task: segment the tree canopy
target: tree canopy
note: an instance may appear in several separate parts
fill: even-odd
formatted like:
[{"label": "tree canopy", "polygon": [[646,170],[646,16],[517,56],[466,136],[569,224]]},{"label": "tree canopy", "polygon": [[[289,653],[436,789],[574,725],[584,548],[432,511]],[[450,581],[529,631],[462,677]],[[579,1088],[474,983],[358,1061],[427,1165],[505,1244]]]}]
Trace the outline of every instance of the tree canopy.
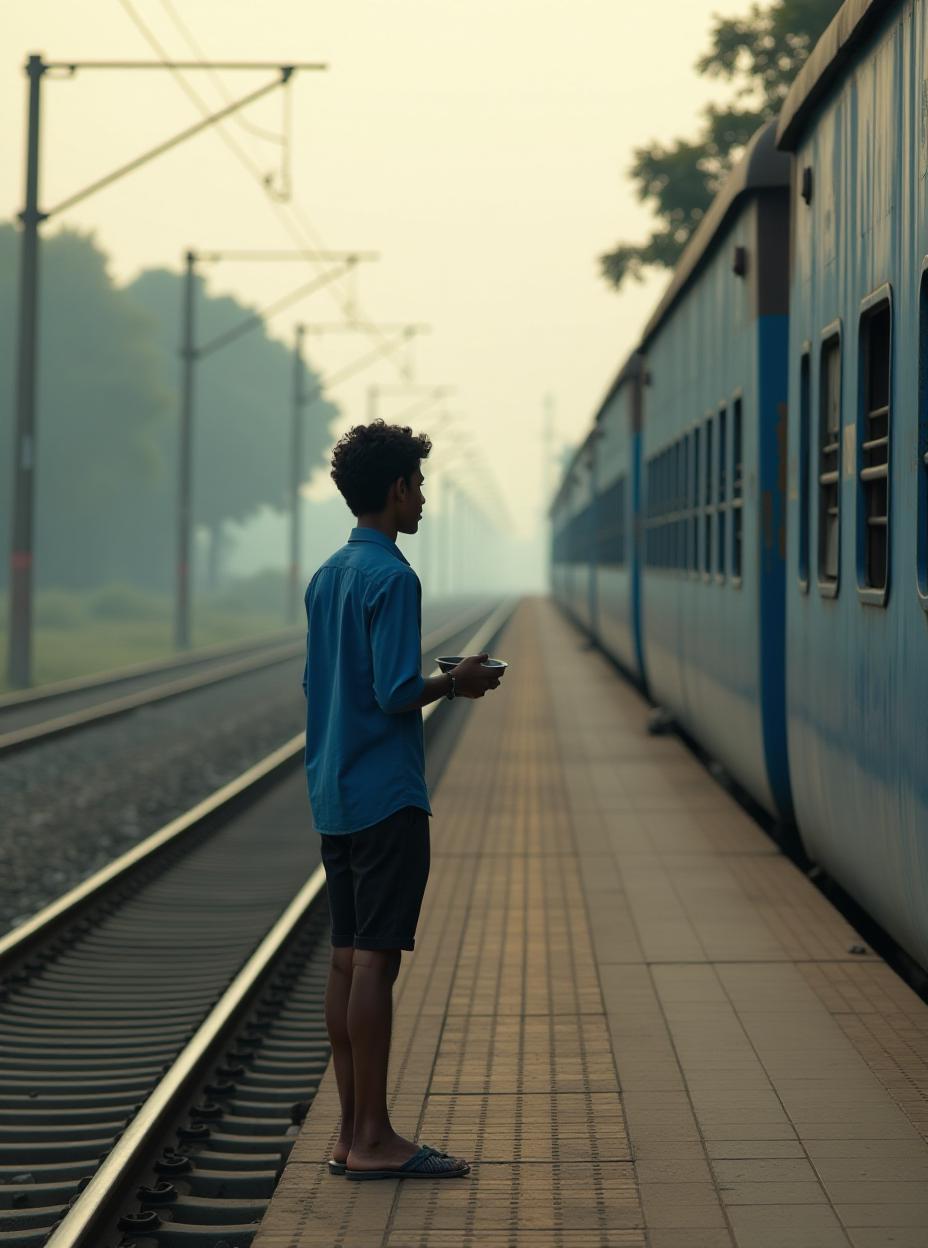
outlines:
[{"label": "tree canopy", "polygon": [[[290,348],[270,336],[266,325],[260,325],[214,354],[208,354],[196,365],[193,443],[193,519],[218,536],[225,521],[246,521],[264,505],[283,510],[288,502],[292,360]],[[175,377],[178,371],[177,346],[183,279],[178,273],[152,269],[142,274],[127,290],[134,300],[155,318],[163,368]],[[248,319],[256,311],[229,296],[209,296],[202,279],[198,279],[195,300],[196,343],[202,346]],[[305,410],[305,474],[323,458],[338,409],[321,399]],[[318,385],[318,376],[307,367],[304,390],[310,394]],[[163,451],[172,454],[177,427],[171,429]]]},{"label": "tree canopy", "polygon": [[672,268],[752,134],[763,123],[776,115],[794,78],[837,11],[843,0],[775,0],[763,6],[755,3],[744,18],[715,17],[709,50],[695,63],[699,73],[728,80],[736,87],[729,106],[710,105],[703,111],[701,129],[693,139],[677,139],[667,144],[657,142],[635,149],[629,172],[639,200],[653,207],[657,223],[645,243],[621,242],[599,258],[604,278],[618,289],[629,276],[640,281],[649,267]]},{"label": "tree canopy", "polygon": [[[37,390],[35,532],[37,575],[43,585],[71,586],[86,583],[93,565],[105,576],[126,564],[121,554],[136,498],[152,489],[165,468],[159,443],[169,418],[172,395],[156,349],[154,321],[131,299],[112,285],[105,257],[91,237],[65,231],[43,241],[40,272],[39,373]],[[6,553],[9,541],[16,328],[18,303],[19,235],[11,225],[0,225],[0,374],[7,380],[0,393],[0,442],[4,474],[3,493],[6,504],[0,510],[0,540]],[[8,559],[0,559],[5,578]]]},{"label": "tree canopy", "polygon": [[[165,270],[148,271],[128,287],[117,287],[108,271],[106,257],[92,237],[65,230],[42,241],[35,516],[36,576],[40,587],[79,588],[120,580],[152,588],[168,588],[173,575],[179,367],[177,353],[181,276]],[[229,347],[199,364],[193,495],[195,522],[219,532],[225,521],[247,519],[264,506],[285,508],[290,448],[289,421],[292,356],[263,323]],[[0,465],[5,476],[0,514],[0,546],[7,552],[9,539],[19,240],[13,225],[0,225],[0,375],[8,381],[0,390]],[[231,297],[212,298],[201,285],[197,292],[201,343],[253,312]],[[307,408],[305,477],[323,459],[336,409],[324,400]],[[0,557],[0,586],[6,581],[8,560]],[[319,380],[308,368],[306,388],[310,392]]]}]

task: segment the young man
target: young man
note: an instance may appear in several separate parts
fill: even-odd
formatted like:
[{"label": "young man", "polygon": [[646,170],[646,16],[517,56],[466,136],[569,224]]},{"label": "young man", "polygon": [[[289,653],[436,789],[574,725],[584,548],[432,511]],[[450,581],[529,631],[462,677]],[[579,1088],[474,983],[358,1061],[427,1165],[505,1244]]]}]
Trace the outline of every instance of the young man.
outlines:
[{"label": "young man", "polygon": [[429,799],[425,779],[421,708],[442,697],[480,698],[500,679],[481,665],[486,654],[467,658],[449,674],[421,677],[421,591],[418,578],[396,545],[397,533],[416,534],[425,502],[421,464],[432,448],[428,437],[377,421],[353,428],[335,445],[331,475],[357,521],[347,543],[316,572],[305,595],[308,629],[304,686],[307,696],[306,770],[315,825],[321,836],[332,925],[332,949],[325,1008],[341,1107],[341,1127],[329,1169],[350,1179],[459,1177],[469,1171],[468,1163],[399,1136],[391,1126],[385,1097],[392,1024],[392,986],[400,969],[401,951],[414,949],[414,935],[429,869]]}]

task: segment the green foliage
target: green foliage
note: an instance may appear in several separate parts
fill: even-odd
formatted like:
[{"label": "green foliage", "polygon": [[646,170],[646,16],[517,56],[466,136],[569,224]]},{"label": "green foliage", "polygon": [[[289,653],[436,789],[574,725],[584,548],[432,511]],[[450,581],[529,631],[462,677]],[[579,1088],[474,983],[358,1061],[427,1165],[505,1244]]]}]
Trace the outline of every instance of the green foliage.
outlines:
[{"label": "green foliage", "polygon": [[629,173],[636,186],[637,198],[653,207],[658,224],[644,244],[621,243],[599,258],[604,278],[618,289],[628,277],[639,281],[650,267],[672,268],[752,134],[764,122],[776,115],[793,79],[840,6],[842,0],[775,0],[763,8],[755,3],[745,18],[715,18],[710,50],[695,64],[700,73],[727,79],[735,84],[735,103],[726,108],[713,105],[704,110],[701,130],[694,140],[679,139],[666,146],[658,142],[636,149]]},{"label": "green foliage", "polygon": [[[117,288],[108,271],[106,257],[91,236],[65,231],[45,237],[41,243],[35,545],[37,586],[67,589],[117,583],[168,592],[173,580],[177,451],[178,329],[181,304],[181,277],[165,270],[148,272],[127,288]],[[260,326],[198,366],[195,440],[194,514],[196,522],[219,533],[226,520],[249,518],[260,506],[284,507],[289,457],[289,417],[292,359],[288,348]],[[6,583],[10,534],[9,475],[12,460],[14,351],[17,338],[19,233],[11,224],[0,224],[0,378],[0,463],[4,478],[0,487],[0,587]],[[201,285],[197,293],[200,342],[241,321],[252,311],[231,298],[211,298]],[[307,411],[306,476],[322,460],[337,409],[321,401]],[[307,392],[318,378],[308,369]]]},{"label": "green foliage", "polygon": [[131,585],[117,583],[101,587],[90,595],[87,601],[88,612],[95,619],[119,621],[167,619],[170,613],[170,605],[164,597]]},{"label": "green foliage", "polygon": [[[37,592],[34,638],[36,683],[40,684],[124,667],[151,660],[170,657],[174,654],[171,623],[173,604],[171,596],[141,593],[130,586],[104,586],[93,592],[46,590]],[[258,584],[251,592],[245,588],[233,611],[222,597],[205,597],[197,601],[194,622],[194,645],[198,647],[227,643],[246,638],[279,634],[282,626],[283,576],[277,573],[279,602],[264,602]],[[8,644],[3,628],[6,617],[4,595],[0,592],[0,650]],[[7,687],[0,671],[0,692]]]},{"label": "green foliage", "polygon": [[79,596],[70,591],[58,590],[46,590],[36,596],[34,617],[36,625],[41,628],[70,630],[81,626],[86,620],[85,604]]},{"label": "green foliage", "polygon": [[287,578],[281,570],[265,569],[250,576],[236,578],[221,590],[205,599],[208,608],[232,616],[262,612],[271,612],[276,619],[283,619],[287,590]]},{"label": "green foliage", "polygon": [[[168,413],[170,395],[155,350],[152,320],[123,292],[116,289],[108,273],[106,258],[91,237],[66,230],[43,240],[40,259],[39,369],[36,432],[36,566],[41,585],[76,586],[95,576],[104,580],[126,565],[126,544],[131,531],[134,500],[154,483],[163,468],[158,439]],[[13,432],[13,354],[17,336],[19,234],[11,225],[0,225],[0,375],[9,380],[0,390],[0,457],[4,466],[3,496],[9,498]],[[5,553],[9,544],[9,506],[0,507],[0,542]],[[5,577],[7,558],[0,560]]]},{"label": "green foliage", "polygon": [[793,80],[840,6],[841,0],[778,0],[764,9],[755,2],[746,18],[722,18],[716,14],[712,48],[697,63],[698,72],[739,81],[739,96],[758,95],[767,109],[776,112],[786,96]]},{"label": "green foliage", "polygon": [[[196,522],[216,532],[225,521],[247,521],[264,504],[283,510],[287,501],[293,363],[291,351],[262,325],[248,332],[228,346],[206,356],[196,365],[195,392],[193,508]],[[163,369],[177,376],[178,323],[183,281],[180,275],[164,270],[149,270],[128,287],[130,296],[153,317]],[[198,280],[195,299],[196,342],[200,347],[244,322],[255,310],[228,296],[210,297],[202,280]],[[322,399],[307,409],[304,430],[306,451],[305,474],[320,461],[331,442],[330,431],[338,409]],[[175,397],[171,412],[171,427],[163,441],[163,454],[175,456],[177,410]],[[304,390],[310,394],[318,384],[317,375],[307,368]]]}]

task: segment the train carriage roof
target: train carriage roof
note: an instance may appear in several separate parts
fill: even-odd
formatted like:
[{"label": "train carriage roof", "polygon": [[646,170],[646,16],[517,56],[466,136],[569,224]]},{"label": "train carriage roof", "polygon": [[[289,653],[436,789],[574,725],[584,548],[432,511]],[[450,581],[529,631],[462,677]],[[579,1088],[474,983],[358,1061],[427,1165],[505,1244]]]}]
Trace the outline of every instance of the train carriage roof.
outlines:
[{"label": "train carriage roof", "polygon": [[643,331],[641,345],[643,351],[666,319],[711,250],[719,234],[740,202],[747,194],[768,189],[788,188],[790,179],[789,157],[776,149],[776,120],[764,124],[752,137],[740,162],[731,173],[710,206],[683,252],[666,293]]},{"label": "train carriage roof", "polygon": [[777,144],[783,151],[795,151],[802,134],[812,118],[819,103],[842,72],[860,44],[886,15],[899,6],[900,0],[846,0],[819,40],[809,58],[792,84],[780,114],[777,132]]},{"label": "train carriage roof", "polygon": [[627,383],[640,380],[643,373],[643,360],[637,346],[629,356],[617,375],[610,385],[599,405],[594,416],[594,424],[598,424],[604,416],[607,409],[614,398]]},{"label": "train carriage roof", "polygon": [[[630,354],[607,390],[595,413],[592,427],[575,451],[563,473],[561,481],[549,505],[548,514],[553,515],[569,491],[574,471],[600,435],[598,428],[610,404],[626,384],[639,381],[643,378],[644,368],[643,358],[637,348]],[[636,417],[640,419],[640,409],[636,407]]]}]

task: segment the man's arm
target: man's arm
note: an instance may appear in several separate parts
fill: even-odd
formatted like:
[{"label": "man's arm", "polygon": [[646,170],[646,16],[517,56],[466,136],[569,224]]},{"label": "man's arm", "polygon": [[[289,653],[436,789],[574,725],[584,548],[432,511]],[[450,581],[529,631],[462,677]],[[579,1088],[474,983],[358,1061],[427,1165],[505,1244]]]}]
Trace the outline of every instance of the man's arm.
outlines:
[{"label": "man's arm", "polygon": [[497,672],[489,671],[481,666],[488,656],[484,653],[466,658],[451,672],[425,678],[421,697],[403,708],[405,711],[420,709],[448,694],[451,690],[452,676],[454,677],[455,695],[471,699],[483,697],[488,690],[498,688],[500,681],[500,676]]},{"label": "man's arm", "polygon": [[[419,609],[419,585],[413,572],[397,573],[379,588],[372,606],[370,628],[375,700],[385,713],[394,714],[420,709],[448,694],[451,688],[450,674],[423,678],[421,674],[421,653],[418,617]],[[455,695],[470,698],[481,697],[499,684],[499,675],[482,667],[487,654],[466,658],[454,669]]]},{"label": "man's arm", "polygon": [[374,697],[381,710],[389,714],[401,713],[423,704],[418,700],[423,696],[425,683],[421,674],[421,650],[418,617],[419,607],[419,588],[417,579],[410,569],[398,571],[378,587],[370,605],[370,635]]},{"label": "man's arm", "polygon": [[402,708],[403,712],[420,709],[448,695],[451,689],[451,675],[443,674],[425,678],[422,690],[421,696],[410,704]]}]

